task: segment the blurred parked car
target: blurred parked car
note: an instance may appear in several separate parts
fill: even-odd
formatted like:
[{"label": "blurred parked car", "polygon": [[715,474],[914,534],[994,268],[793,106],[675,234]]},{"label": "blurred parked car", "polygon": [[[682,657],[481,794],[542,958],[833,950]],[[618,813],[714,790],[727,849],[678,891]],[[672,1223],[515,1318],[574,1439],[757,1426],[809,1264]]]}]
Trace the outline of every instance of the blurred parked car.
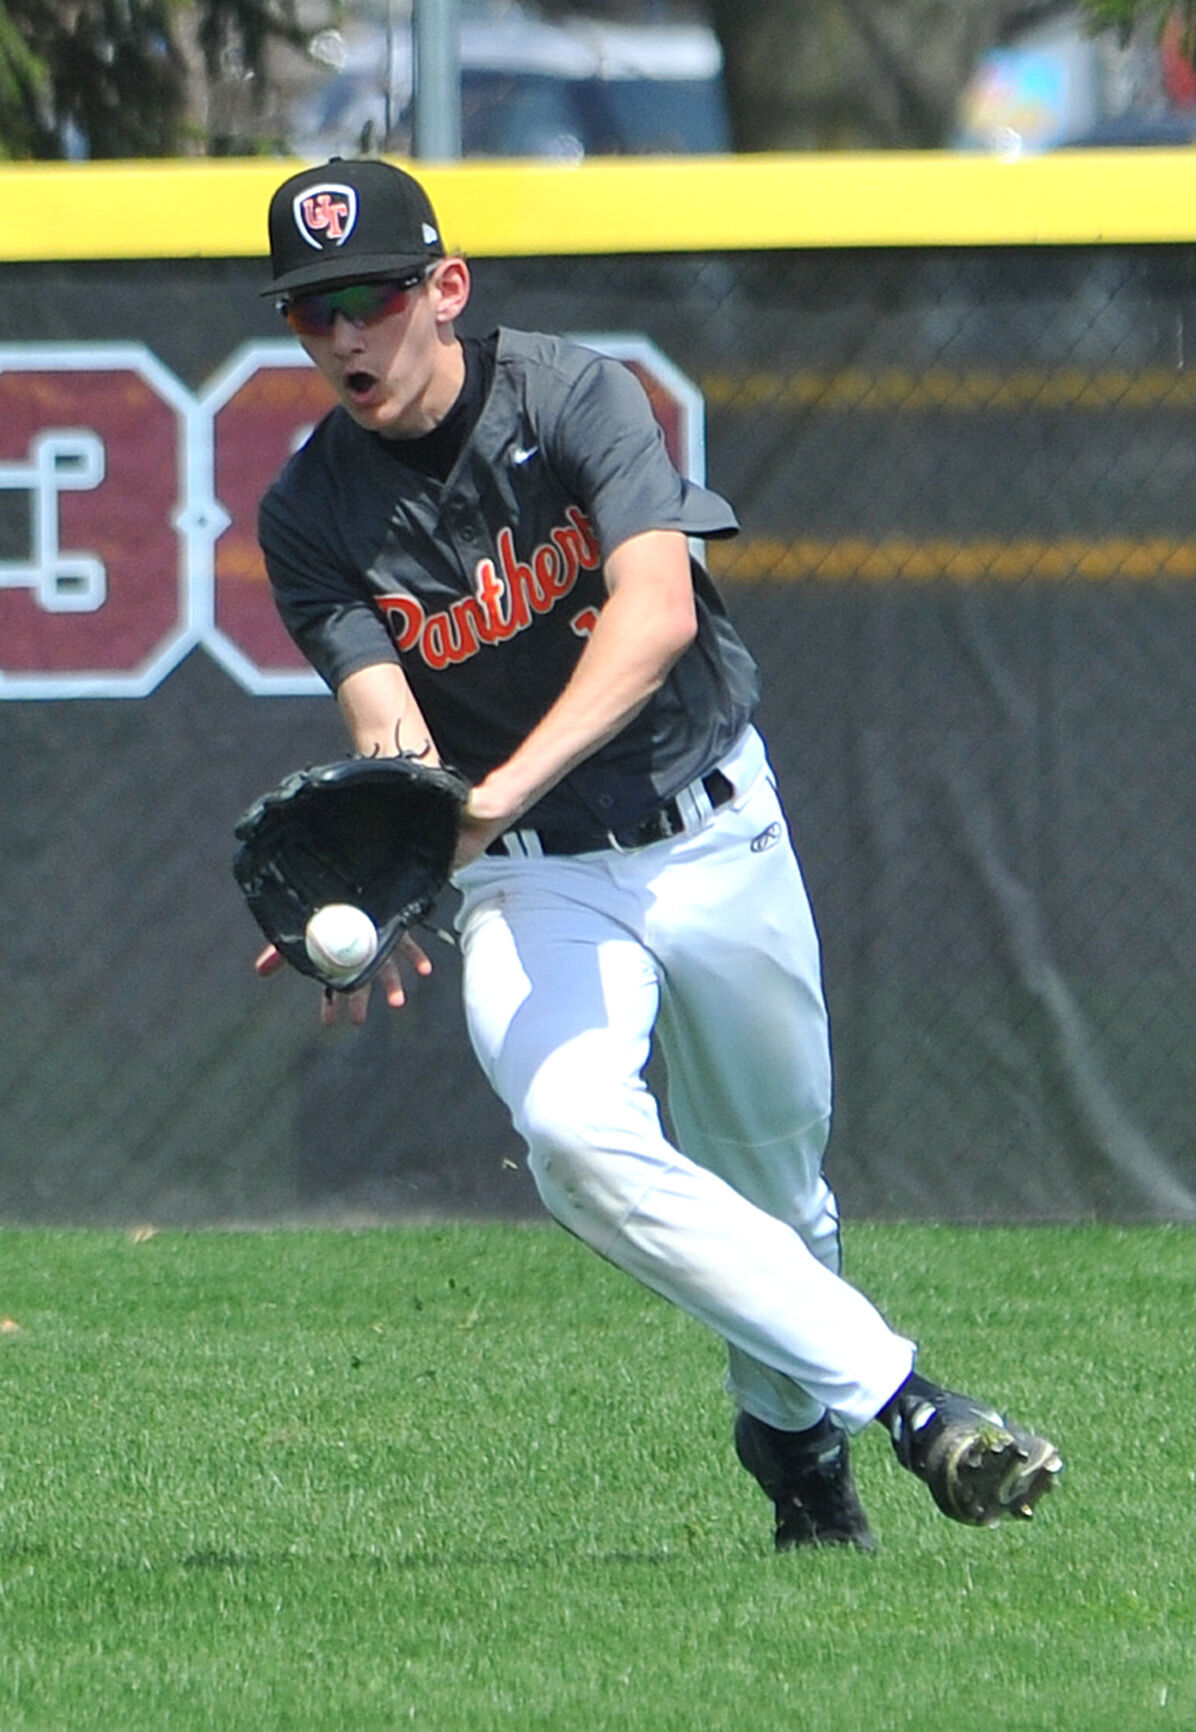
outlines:
[{"label": "blurred parked car", "polygon": [[[465,156],[579,158],[594,155],[720,153],[730,149],[720,46],[712,31],[698,24],[621,25],[580,17],[552,24],[512,6],[493,16],[463,14],[460,25],[462,151]],[[378,24],[338,32],[325,51],[336,67],[292,112],[291,146],[304,157],[411,147],[413,115],[413,42],[408,24],[392,30]]]}]

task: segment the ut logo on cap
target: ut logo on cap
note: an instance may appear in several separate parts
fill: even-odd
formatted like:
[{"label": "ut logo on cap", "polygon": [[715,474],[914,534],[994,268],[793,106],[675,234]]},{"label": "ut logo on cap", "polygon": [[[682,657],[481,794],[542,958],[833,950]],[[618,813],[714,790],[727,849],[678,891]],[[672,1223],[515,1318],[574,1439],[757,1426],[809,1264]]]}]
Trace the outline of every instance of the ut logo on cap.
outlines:
[{"label": "ut logo on cap", "polygon": [[294,197],[293,208],[295,224],[303,240],[316,250],[342,245],[354,228],[357,216],[357,193],[352,187],[335,183],[326,183],[306,188]]}]

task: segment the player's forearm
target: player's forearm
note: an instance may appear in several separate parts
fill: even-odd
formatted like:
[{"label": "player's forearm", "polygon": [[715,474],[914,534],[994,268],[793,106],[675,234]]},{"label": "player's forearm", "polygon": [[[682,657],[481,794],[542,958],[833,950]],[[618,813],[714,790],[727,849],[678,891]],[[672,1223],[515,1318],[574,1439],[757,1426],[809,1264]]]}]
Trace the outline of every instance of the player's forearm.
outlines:
[{"label": "player's forearm", "polygon": [[359,670],[343,681],[337,691],[338,705],[356,751],[364,756],[392,756],[401,753],[410,753],[428,762],[439,763],[439,757],[425,721],[402,671],[396,664],[384,663]]}]

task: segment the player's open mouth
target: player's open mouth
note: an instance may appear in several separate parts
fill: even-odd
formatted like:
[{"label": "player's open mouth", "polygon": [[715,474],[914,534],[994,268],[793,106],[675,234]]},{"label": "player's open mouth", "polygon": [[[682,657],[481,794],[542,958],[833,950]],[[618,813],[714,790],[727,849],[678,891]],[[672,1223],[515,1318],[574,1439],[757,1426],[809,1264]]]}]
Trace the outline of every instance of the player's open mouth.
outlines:
[{"label": "player's open mouth", "polygon": [[369,397],[378,382],[374,374],[356,369],[345,376],[344,384],[349,395],[356,400],[363,401]]}]

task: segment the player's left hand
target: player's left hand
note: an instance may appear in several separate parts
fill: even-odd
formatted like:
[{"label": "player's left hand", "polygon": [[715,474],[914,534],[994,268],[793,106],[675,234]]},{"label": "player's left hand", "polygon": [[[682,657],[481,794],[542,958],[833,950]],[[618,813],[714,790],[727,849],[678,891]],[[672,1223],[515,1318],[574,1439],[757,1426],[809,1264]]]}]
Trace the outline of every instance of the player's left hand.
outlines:
[{"label": "player's left hand", "polygon": [[[418,976],[427,977],[434,971],[431,959],[409,933],[404,933],[379,970],[376,979],[384,992],[388,1008],[399,1010],[407,1003],[407,993],[397,957],[402,955]],[[321,999],[320,1020],[323,1027],[332,1027],[339,1021],[342,1008],[349,1023],[358,1027],[365,1023],[373,985],[373,980],[350,992],[325,991]],[[262,978],[269,978],[287,966],[286,958],[271,943],[261,951],[254,962],[255,972]]]},{"label": "player's left hand", "polygon": [[[233,873],[269,946],[259,962],[259,972],[272,972],[268,948],[276,949],[289,964],[352,1000],[350,1020],[363,1021],[365,999],[356,1000],[356,992],[385,971],[388,1002],[404,1002],[400,979],[387,965],[392,952],[401,947],[420,972],[428,965],[415,960],[419,948],[402,939],[429,914],[448,877],[469,784],[454,771],[404,756],[367,758],[354,756],[296,771],[253,803],[234,828],[240,845],[232,860]],[[370,917],[378,939],[361,968],[339,980],[324,972],[307,936],[313,916],[324,906],[345,902]]]}]

